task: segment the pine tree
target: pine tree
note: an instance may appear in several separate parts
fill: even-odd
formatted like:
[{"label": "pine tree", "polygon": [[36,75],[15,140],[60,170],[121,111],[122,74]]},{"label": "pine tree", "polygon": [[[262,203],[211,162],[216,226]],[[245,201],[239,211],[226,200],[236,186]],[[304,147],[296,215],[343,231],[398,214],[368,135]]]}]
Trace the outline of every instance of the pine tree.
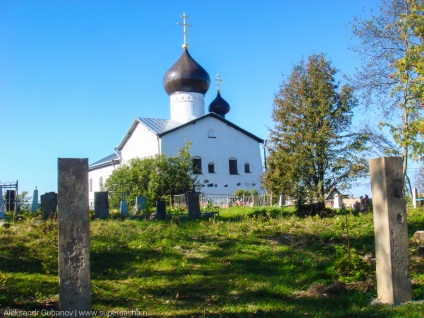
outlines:
[{"label": "pine tree", "polygon": [[314,55],[308,58],[307,62],[302,61],[294,67],[290,76],[283,80],[279,91],[275,97],[273,113],[274,128],[270,130],[269,155],[267,159],[268,168],[264,178],[264,183],[267,189],[275,193],[283,193],[287,196],[295,197],[301,193],[307,196],[308,202],[319,202],[320,209],[324,207],[325,193],[334,187],[341,189],[348,187],[354,179],[364,175],[367,164],[365,160],[357,155],[365,148],[366,135],[349,132],[353,115],[353,109],[358,104],[351,88],[346,85],[340,88],[335,79],[337,71],[323,55]]}]

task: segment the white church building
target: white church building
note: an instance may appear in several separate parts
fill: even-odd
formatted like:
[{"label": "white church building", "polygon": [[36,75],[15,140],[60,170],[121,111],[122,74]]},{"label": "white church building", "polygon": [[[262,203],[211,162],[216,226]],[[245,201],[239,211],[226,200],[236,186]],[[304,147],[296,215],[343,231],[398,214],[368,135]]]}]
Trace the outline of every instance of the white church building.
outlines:
[{"label": "white church building", "polygon": [[226,114],[230,111],[230,106],[221,96],[219,87],[220,79],[217,74],[218,93],[216,97],[210,104],[206,114],[204,99],[210,85],[210,77],[206,70],[190,56],[185,39],[186,30],[185,15],[183,15],[184,23],[184,42],[182,55],[163,77],[163,86],[170,99],[170,119],[161,119],[137,117],[132,124],[120,143],[115,149],[114,153],[89,165],[89,200],[91,205],[94,201],[94,192],[102,190],[106,180],[116,168],[126,164],[133,158],[143,158],[161,154],[172,156],[178,154],[178,149],[184,147],[187,142],[191,142],[190,151],[198,181],[202,185],[201,192],[209,194],[233,194],[237,189],[260,190],[263,171],[260,145],[264,141],[225,118]]}]

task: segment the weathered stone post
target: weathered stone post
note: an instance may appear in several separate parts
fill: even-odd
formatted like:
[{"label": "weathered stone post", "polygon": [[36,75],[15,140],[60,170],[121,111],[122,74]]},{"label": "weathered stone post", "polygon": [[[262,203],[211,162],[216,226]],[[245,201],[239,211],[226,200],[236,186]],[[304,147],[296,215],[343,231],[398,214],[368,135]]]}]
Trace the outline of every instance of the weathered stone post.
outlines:
[{"label": "weathered stone post", "polygon": [[82,317],[87,315],[79,312],[90,310],[91,306],[90,291],[90,245],[88,183],[88,159],[70,159],[58,158],[58,216],[59,238],[59,310],[65,312],[67,317]]},{"label": "weathered stone post", "polygon": [[399,304],[411,300],[411,283],[409,277],[409,250],[406,211],[406,207],[403,192],[402,158],[396,157],[383,157],[369,160],[371,178],[372,196],[373,206],[376,259],[376,271],[378,300],[383,303],[392,304]]}]

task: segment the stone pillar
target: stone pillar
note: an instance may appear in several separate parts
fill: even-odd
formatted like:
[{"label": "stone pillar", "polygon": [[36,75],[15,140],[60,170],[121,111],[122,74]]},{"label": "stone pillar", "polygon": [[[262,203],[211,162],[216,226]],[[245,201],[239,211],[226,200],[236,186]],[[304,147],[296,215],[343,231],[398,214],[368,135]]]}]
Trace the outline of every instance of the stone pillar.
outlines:
[{"label": "stone pillar", "polygon": [[37,187],[34,191],[33,196],[31,209],[31,213],[34,214],[38,211],[38,192]]},{"label": "stone pillar", "polygon": [[109,209],[108,196],[108,192],[102,191],[100,192],[94,192],[94,218],[97,219],[97,218],[106,219],[109,217]]},{"label": "stone pillar", "polygon": [[3,190],[1,184],[0,187],[0,219],[6,219],[5,208],[3,194]]},{"label": "stone pillar", "polygon": [[91,309],[90,288],[90,236],[88,202],[88,159],[68,159],[58,158],[58,201],[59,209],[58,218],[59,240],[59,311],[73,312],[71,315],[66,315],[66,317],[84,317],[84,313],[80,314],[79,311],[86,311]]},{"label": "stone pillar", "polygon": [[187,202],[188,212],[188,216],[191,218],[199,218],[201,214],[200,211],[200,193],[196,192],[190,192],[186,194],[187,198]]},{"label": "stone pillar", "polygon": [[378,300],[383,303],[392,304],[400,304],[411,300],[411,283],[409,277],[409,255],[408,234],[406,212],[406,207],[403,192],[402,158],[396,157],[383,157],[369,160],[371,179],[373,209],[376,257],[376,271]]}]

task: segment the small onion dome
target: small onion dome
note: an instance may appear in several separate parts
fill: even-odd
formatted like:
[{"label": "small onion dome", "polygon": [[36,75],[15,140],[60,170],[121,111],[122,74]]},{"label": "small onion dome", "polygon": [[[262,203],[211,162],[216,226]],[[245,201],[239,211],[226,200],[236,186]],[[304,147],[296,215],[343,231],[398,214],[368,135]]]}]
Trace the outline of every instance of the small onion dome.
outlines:
[{"label": "small onion dome", "polygon": [[209,112],[213,112],[222,117],[225,118],[225,116],[230,110],[230,106],[227,101],[226,101],[221,97],[220,92],[221,91],[218,91],[217,96],[210,104],[209,107]]},{"label": "small onion dome", "polygon": [[163,85],[168,95],[177,92],[192,92],[205,94],[210,86],[210,79],[209,75],[202,66],[193,59],[188,52],[187,48],[184,48],[182,55],[178,60],[166,73],[163,78]]}]

